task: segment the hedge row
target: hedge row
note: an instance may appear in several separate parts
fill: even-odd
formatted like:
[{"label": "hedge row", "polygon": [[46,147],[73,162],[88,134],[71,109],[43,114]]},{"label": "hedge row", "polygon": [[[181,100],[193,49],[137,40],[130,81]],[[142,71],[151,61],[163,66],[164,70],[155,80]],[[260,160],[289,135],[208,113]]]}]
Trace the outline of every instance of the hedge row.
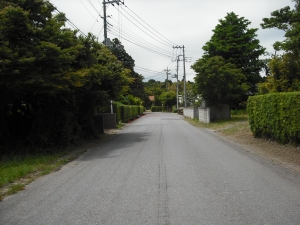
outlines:
[{"label": "hedge row", "polygon": [[158,112],[167,111],[167,107],[157,106],[152,106],[151,109],[152,112]]},{"label": "hedge row", "polygon": [[[119,113],[120,117],[119,120],[117,116],[117,120],[120,121],[121,121],[125,123],[140,115],[142,115],[144,111],[144,107],[142,106],[137,106],[133,105],[131,106],[123,105],[119,105]],[[118,113],[118,108],[117,111]]]},{"label": "hedge row", "polygon": [[299,117],[300,113],[300,92],[292,92],[290,93],[279,93],[264,95],[249,97],[248,102],[247,110],[249,115],[249,122],[251,130],[255,137],[262,137],[274,140],[280,143],[287,143],[300,144],[300,121]]}]

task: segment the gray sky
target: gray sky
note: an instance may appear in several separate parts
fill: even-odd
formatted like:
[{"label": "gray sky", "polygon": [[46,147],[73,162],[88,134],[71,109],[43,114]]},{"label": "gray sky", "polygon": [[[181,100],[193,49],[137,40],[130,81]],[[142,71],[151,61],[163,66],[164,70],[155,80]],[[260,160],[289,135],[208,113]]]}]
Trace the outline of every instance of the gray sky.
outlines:
[{"label": "gray sky", "polygon": [[[141,74],[145,77],[145,82],[149,79],[162,80],[166,79],[166,68],[170,69],[173,76],[176,72],[176,55],[181,55],[180,49],[174,49],[173,46],[185,46],[185,54],[187,58],[186,68],[187,80],[193,81],[195,75],[194,71],[190,68],[193,62],[202,57],[203,53],[202,48],[210,39],[213,34],[212,30],[216,27],[220,19],[224,19],[228,12],[233,12],[239,16],[249,20],[251,23],[250,27],[259,29],[257,33],[261,45],[266,48],[268,52],[274,53],[272,45],[275,41],[279,41],[283,40],[284,32],[274,29],[262,30],[260,26],[262,22],[262,18],[270,17],[271,12],[289,5],[293,9],[295,4],[290,0],[175,0],[124,0],[124,5],[121,6],[109,4],[107,9],[108,21],[112,26],[109,30],[108,37],[112,39],[116,37],[121,40],[127,52],[135,61],[136,66],[135,71]],[[89,31],[99,38],[99,41],[103,41],[103,20],[99,15],[103,16],[102,0],[50,0],[50,2],[56,6],[58,10],[65,13],[67,18],[81,30],[86,35]],[[179,79],[183,78],[183,63],[179,62]],[[175,82],[175,78],[168,77]]]}]

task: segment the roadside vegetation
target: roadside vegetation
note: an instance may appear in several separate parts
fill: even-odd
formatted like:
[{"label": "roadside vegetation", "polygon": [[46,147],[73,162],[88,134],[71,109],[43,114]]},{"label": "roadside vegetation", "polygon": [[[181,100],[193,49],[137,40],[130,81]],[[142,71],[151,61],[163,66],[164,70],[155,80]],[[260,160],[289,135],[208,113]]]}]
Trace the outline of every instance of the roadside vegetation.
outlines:
[{"label": "roadside vegetation", "polygon": [[21,154],[6,156],[1,158],[0,165],[0,200],[2,200],[5,196],[13,194],[25,188],[25,186],[34,180],[39,177],[60,169],[60,167],[77,158],[80,154],[84,153],[87,149],[100,141],[104,140],[108,136],[104,136],[99,139],[92,141],[82,142],[80,146],[69,147],[65,149],[61,150],[52,150],[48,153],[43,152],[38,154]]},{"label": "roadside vegetation", "polygon": [[[282,92],[293,92],[300,91],[300,61],[299,52],[300,0],[295,0],[295,10],[288,7],[272,12],[270,18],[263,18],[262,29],[278,28],[285,31],[285,41],[274,43],[275,55],[267,53],[256,37],[258,29],[250,27],[251,21],[232,12],[219,21],[210,40],[202,47],[205,54],[191,66],[195,72],[194,82],[181,80],[174,82],[169,80],[159,81],[151,79],[144,83],[144,77],[134,71],[135,62],[118,39],[113,39],[111,47],[106,47],[91,34],[83,35],[77,31],[64,27],[67,20],[63,13],[56,11],[55,6],[44,0],[2,0],[0,4],[0,167],[0,199],[6,194],[11,194],[23,189],[26,184],[37,177],[55,170],[75,157],[70,146],[78,146],[84,141],[97,141],[100,136],[95,119],[96,114],[110,112],[112,100],[118,120],[126,123],[146,109],[154,111],[165,111],[182,113],[184,88],[186,86],[185,99],[188,107],[199,106],[203,98],[210,105],[230,104],[231,109],[236,109],[231,112],[232,118],[228,120],[218,120],[209,124],[202,123],[196,120],[185,119],[195,126],[211,129],[228,136],[249,140],[253,138],[245,108],[248,97],[252,95],[263,95]],[[296,142],[300,140],[300,131],[298,126],[293,128],[296,135]],[[255,135],[269,137],[274,134],[267,131]],[[281,114],[287,122],[287,106]],[[177,91],[181,99],[177,108]],[[297,110],[294,114],[294,118],[298,118]],[[268,59],[259,59],[264,55]],[[260,76],[263,71],[266,77]]]},{"label": "roadside vegetation", "polygon": [[234,133],[237,132],[242,129],[246,129],[250,130],[250,128],[248,122],[248,115],[246,111],[247,110],[232,110],[231,113],[231,119],[222,119],[214,121],[210,123],[204,123],[200,121],[197,119],[193,119],[185,117],[186,122],[187,121],[194,126],[202,128],[206,128],[214,130],[219,131],[230,133]]}]

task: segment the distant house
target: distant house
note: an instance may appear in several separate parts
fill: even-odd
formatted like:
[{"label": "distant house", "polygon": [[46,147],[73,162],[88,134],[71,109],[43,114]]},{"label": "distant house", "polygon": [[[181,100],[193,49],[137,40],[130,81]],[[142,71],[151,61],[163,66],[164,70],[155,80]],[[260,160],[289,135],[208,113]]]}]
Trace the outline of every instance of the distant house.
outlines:
[{"label": "distant house", "polygon": [[155,98],[154,96],[149,96],[150,101],[152,102],[156,99]]}]

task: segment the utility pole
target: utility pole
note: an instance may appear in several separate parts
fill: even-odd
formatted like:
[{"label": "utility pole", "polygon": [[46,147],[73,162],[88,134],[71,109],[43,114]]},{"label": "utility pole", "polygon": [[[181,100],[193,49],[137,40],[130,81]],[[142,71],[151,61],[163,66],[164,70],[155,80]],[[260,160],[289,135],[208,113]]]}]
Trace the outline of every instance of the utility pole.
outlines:
[{"label": "utility pole", "polygon": [[177,111],[179,107],[178,100],[179,102],[178,97],[179,93],[177,92],[179,92],[178,88],[179,90],[178,77],[178,69],[179,55],[177,58],[177,62],[176,77],[177,83],[176,84],[176,88],[177,102]]},{"label": "utility pole", "polygon": [[187,107],[187,103],[186,92],[186,77],[185,62],[185,48],[183,44],[183,61],[184,75],[184,103],[185,107]]},{"label": "utility pole", "polygon": [[182,47],[183,51],[183,61],[184,77],[184,106],[187,107],[186,92],[186,78],[185,63],[185,49],[184,45],[182,46],[173,46],[173,48],[179,48],[181,49]]},{"label": "utility pole", "polygon": [[167,76],[166,83],[166,91],[168,91],[168,75],[170,75],[169,71],[170,71],[168,68],[168,66],[166,70],[163,71],[165,71]]},{"label": "utility pole", "polygon": [[120,0],[113,0],[109,1],[103,0],[103,11],[104,17],[103,15],[104,25],[104,43],[106,46],[109,45],[110,40],[107,37],[107,21],[106,17],[107,19],[106,8],[106,4],[111,4],[113,5],[115,3],[119,5],[120,3],[123,4],[124,4],[124,0],[123,2]]}]

